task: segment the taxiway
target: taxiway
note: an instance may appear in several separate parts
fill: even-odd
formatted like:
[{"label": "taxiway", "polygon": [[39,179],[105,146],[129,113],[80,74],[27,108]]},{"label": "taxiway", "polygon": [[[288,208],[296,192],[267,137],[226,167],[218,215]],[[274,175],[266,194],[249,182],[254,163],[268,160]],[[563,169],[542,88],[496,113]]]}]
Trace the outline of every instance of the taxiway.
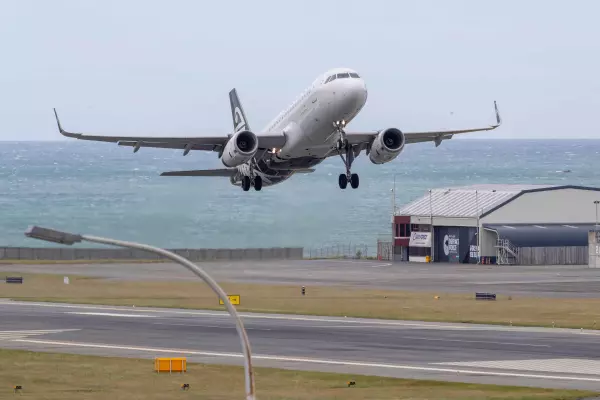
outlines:
[{"label": "taxiway", "polygon": [[[220,281],[272,284],[347,286],[383,289],[456,292],[491,292],[503,295],[511,295],[545,297],[597,297],[600,292],[600,270],[577,266],[510,266],[455,264],[390,263],[382,261],[336,260],[290,260],[286,261],[260,261],[206,262],[200,264],[211,276]],[[122,280],[181,280],[196,279],[192,273],[178,265],[167,263],[150,264],[90,264],[0,265],[0,272],[13,271],[36,273],[53,273],[103,277]]]}]

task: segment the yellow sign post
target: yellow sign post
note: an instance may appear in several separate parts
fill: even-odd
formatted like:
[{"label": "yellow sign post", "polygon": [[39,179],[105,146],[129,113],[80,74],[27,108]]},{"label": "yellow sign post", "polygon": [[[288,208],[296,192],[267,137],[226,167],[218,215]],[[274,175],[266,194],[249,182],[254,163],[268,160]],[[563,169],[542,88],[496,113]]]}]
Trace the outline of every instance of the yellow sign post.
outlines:
[{"label": "yellow sign post", "polygon": [[[227,296],[232,305],[240,305],[240,299],[241,301],[240,295],[229,295]],[[219,303],[220,305],[224,305],[224,304],[223,300],[219,298]]]}]

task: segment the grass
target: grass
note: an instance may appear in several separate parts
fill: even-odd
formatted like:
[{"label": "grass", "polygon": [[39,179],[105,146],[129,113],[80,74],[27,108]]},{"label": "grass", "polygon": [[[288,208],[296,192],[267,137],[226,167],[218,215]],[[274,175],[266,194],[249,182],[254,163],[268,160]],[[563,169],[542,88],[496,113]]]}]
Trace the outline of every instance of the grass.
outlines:
[{"label": "grass", "polygon": [[[411,292],[404,291],[359,289],[343,287],[307,287],[306,297],[301,295],[300,286],[226,283],[221,284],[228,294],[240,294],[242,304],[236,307],[241,311],[395,319],[536,326],[599,329],[595,321],[600,321],[600,299],[531,298],[499,296],[497,301],[475,301],[473,295],[459,294]],[[7,276],[24,276],[24,284],[2,284],[0,296],[20,300],[92,304],[209,309],[225,310],[224,306],[220,306],[217,297],[203,282],[193,281],[164,282],[154,281],[117,281],[100,278],[71,276],[69,285],[63,284],[63,275],[6,273]]]},{"label": "grass", "polygon": [[[4,368],[0,368],[0,398],[12,398],[14,385],[21,385],[23,389],[17,397],[25,399],[64,400],[84,399],[89,400],[122,400],[195,399],[227,400],[244,398],[244,380],[242,367],[188,364],[188,372],[184,374],[153,373],[153,360],[132,359],[32,352],[19,350],[0,350]],[[375,399],[379,400],[392,399],[431,400],[435,399],[458,400],[508,399],[513,400],[571,400],[592,397],[594,392],[486,385],[373,377],[369,376],[351,376],[329,373],[291,371],[257,367],[255,371],[256,394],[260,400],[330,400],[337,399],[354,400]],[[179,388],[184,382],[190,385],[189,391],[183,391]],[[357,383],[349,388],[346,383],[351,378]]]}]

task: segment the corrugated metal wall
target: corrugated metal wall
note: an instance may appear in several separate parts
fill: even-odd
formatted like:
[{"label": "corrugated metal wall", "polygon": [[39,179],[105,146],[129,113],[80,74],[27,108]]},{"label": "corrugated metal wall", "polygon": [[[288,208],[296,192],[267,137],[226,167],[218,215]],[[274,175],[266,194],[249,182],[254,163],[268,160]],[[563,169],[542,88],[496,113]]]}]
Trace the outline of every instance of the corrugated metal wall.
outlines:
[{"label": "corrugated metal wall", "polygon": [[589,256],[588,246],[571,246],[569,247],[524,247],[518,248],[518,256],[517,261],[519,265],[587,265]]}]

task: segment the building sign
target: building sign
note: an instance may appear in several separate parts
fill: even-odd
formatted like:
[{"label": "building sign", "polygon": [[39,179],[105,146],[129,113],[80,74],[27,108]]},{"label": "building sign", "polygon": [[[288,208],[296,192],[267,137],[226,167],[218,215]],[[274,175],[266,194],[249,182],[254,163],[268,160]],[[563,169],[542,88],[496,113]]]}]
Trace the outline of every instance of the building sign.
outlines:
[{"label": "building sign", "polygon": [[431,232],[418,232],[412,231],[409,243],[409,247],[431,247]]},{"label": "building sign", "polygon": [[479,250],[477,245],[470,245],[470,253],[469,255],[470,259],[477,259],[479,255]]},{"label": "building sign", "polygon": [[434,248],[436,261],[455,263],[476,263],[479,255],[479,249],[477,243],[477,229],[473,227],[447,227],[435,227],[435,233],[434,237],[436,241]]},{"label": "building sign", "polygon": [[449,233],[444,236],[443,243],[443,247],[444,253],[451,261],[458,260],[458,253],[460,240],[458,235],[453,233]]}]

